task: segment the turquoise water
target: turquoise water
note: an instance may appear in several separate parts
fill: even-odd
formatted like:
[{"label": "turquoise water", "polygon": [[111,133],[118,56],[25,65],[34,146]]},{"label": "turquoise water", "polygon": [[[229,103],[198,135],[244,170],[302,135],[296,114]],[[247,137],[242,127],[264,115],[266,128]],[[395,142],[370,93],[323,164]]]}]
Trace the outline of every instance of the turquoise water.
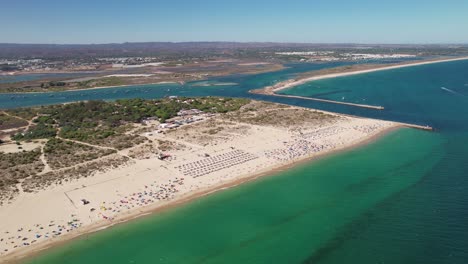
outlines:
[{"label": "turquoise water", "polygon": [[[344,154],[321,160],[310,165],[301,166],[287,172],[210,196],[162,214],[137,221],[81,239],[69,247],[57,250],[31,263],[241,263],[299,263],[324,250],[338,237],[347,236],[363,215],[384,200],[396,196],[399,191],[415,184],[440,160],[443,153],[441,146],[443,140],[427,133],[407,129],[392,134],[375,144]],[[397,143],[406,145],[400,149],[393,146]],[[414,143],[419,143],[423,148],[414,149]]]},{"label": "turquoise water", "polygon": [[[385,107],[385,111],[365,111],[373,113],[367,115],[395,120],[419,123],[427,123],[443,129],[465,126],[461,121],[467,119],[466,114],[468,99],[468,77],[467,60],[453,62],[427,65],[376,72],[369,74],[349,76],[315,81],[296,87],[291,90],[284,90],[283,93],[321,98],[356,103],[361,103],[373,105],[380,105]],[[355,113],[360,113],[357,108]]]},{"label": "turquoise water", "polygon": [[[29,260],[30,263],[280,263],[466,263],[468,259],[468,114],[467,90],[468,61],[460,61],[393,70],[319,81],[289,90],[284,93],[307,96],[321,94],[322,98],[341,99],[357,102],[364,99],[371,104],[384,105],[386,110],[381,111],[318,103],[304,100],[255,96],[251,97],[365,116],[432,125],[437,132],[404,129],[391,133],[375,143],[300,166],[288,171],[203,198],[183,206],[90,235]],[[226,87],[208,87],[213,94],[247,96],[244,89],[289,77],[300,70],[292,68],[281,73],[272,73],[250,77],[243,76],[222,78],[216,81],[239,83],[236,91]],[[178,89],[181,94],[190,92],[190,86]],[[209,93],[202,88],[195,93]]]}]

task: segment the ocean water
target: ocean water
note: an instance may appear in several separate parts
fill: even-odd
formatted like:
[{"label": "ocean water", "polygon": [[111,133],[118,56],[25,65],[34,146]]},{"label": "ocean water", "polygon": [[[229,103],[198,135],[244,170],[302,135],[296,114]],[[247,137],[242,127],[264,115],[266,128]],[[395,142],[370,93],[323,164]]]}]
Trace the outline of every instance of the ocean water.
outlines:
[{"label": "ocean water", "polygon": [[[347,152],[336,154],[290,170],[199,199],[185,205],[89,235],[48,251],[27,261],[27,263],[468,263],[468,143],[468,61],[457,61],[317,81],[288,90],[284,93],[374,104],[385,106],[383,111],[320,103],[298,99],[281,98],[245,94],[248,88],[276,82],[301,71],[297,68],[252,77],[236,76],[220,78],[215,81],[239,83],[236,87],[210,87],[193,90],[190,86],[173,89],[182,94],[198,93],[249,97],[370,117],[432,125],[436,132],[405,129],[395,131],[373,143]],[[164,91],[172,88],[153,88]]]},{"label": "ocean water", "polygon": [[[419,182],[441,158],[443,151],[441,147],[443,140],[426,132],[405,129],[391,134],[375,144],[317,161],[309,165],[303,165],[286,172],[200,199],[179,208],[139,220],[85,237],[35,260],[30,263],[300,263],[321,255],[335,247],[341,245],[340,240],[352,237],[360,226],[366,223],[366,214],[386,200],[398,196],[400,190],[408,188]],[[414,149],[415,142],[425,147]],[[401,143],[405,147],[394,147]]]}]

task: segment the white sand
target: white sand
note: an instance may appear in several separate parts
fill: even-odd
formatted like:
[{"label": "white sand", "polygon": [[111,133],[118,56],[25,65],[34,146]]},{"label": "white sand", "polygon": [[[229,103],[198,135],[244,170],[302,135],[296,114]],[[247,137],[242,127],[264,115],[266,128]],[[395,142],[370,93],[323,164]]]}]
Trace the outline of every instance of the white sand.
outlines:
[{"label": "white sand", "polygon": [[44,142],[44,140],[37,140],[34,142],[22,142],[21,145],[17,145],[16,143],[12,143],[4,144],[0,145],[0,152],[10,153],[19,152],[24,151],[22,150],[29,151],[42,146]]},{"label": "white sand", "polygon": [[[199,196],[259,175],[271,174],[271,170],[302,160],[345,148],[363,142],[388,129],[398,126],[396,123],[362,118],[342,117],[324,125],[294,129],[241,124],[243,129],[238,132],[220,133],[219,138],[204,146],[189,138],[181,139],[174,133],[162,134],[154,133],[149,138],[174,142],[184,147],[178,150],[167,151],[173,156],[168,160],[160,161],[153,153],[149,159],[135,160],[132,164],[105,172],[96,173],[93,177],[84,178],[46,189],[37,193],[23,193],[9,204],[0,207],[0,254],[4,260],[20,257],[58,242],[132,218],[162,207]],[[81,199],[89,200],[89,204],[83,205]],[[120,154],[128,154],[128,149]]]},{"label": "white sand", "polygon": [[446,59],[427,61],[413,63],[401,64],[392,66],[388,66],[379,68],[363,70],[348,72],[328,74],[306,78],[298,80],[290,80],[279,83],[273,86],[272,92],[276,92],[282,90],[296,86],[312,81],[331,78],[346,76],[354,75],[373,72],[380,71],[409,67],[445,62],[464,60],[468,60],[468,57],[462,57],[460,58]]}]

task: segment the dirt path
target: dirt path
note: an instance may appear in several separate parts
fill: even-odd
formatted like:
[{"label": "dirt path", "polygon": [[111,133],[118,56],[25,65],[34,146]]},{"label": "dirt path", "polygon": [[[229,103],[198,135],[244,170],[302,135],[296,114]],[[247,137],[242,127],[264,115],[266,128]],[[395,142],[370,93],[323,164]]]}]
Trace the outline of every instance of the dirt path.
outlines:
[{"label": "dirt path", "polygon": [[49,165],[45,156],[44,147],[46,145],[42,145],[41,148],[41,154],[40,158],[44,165],[44,169],[38,174],[44,174],[53,170],[51,168]]},{"label": "dirt path", "polygon": [[113,155],[123,156],[115,152],[115,154],[108,155],[97,158],[92,160],[86,161],[72,165],[72,166],[65,167],[57,169],[50,169],[49,171],[45,171],[45,169],[43,172],[36,174],[38,175],[42,175],[48,172],[59,172],[69,170],[67,169],[77,168],[80,166],[86,165],[91,163],[100,161],[105,159]]},{"label": "dirt path", "polygon": [[88,143],[76,140],[69,139],[63,138],[59,136],[56,136],[57,139],[61,139],[62,140],[71,142],[88,146],[100,149],[110,150],[114,150],[118,152],[119,150],[115,148],[103,146],[97,145],[95,145]]},{"label": "dirt path", "polygon": [[28,124],[27,126],[19,127],[20,128],[21,128],[25,127],[27,129],[25,130],[29,129],[29,127],[34,123],[31,121],[38,117],[36,116],[34,117],[30,120],[28,120],[24,118],[18,116],[12,115],[4,111],[2,111],[0,112],[8,116],[15,118],[20,119],[27,122]]}]

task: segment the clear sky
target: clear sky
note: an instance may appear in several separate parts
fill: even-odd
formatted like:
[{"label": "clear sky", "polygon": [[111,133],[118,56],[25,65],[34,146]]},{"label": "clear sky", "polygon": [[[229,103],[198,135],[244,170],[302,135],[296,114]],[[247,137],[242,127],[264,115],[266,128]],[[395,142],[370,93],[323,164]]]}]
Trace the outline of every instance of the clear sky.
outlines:
[{"label": "clear sky", "polygon": [[247,42],[251,41],[333,43],[468,43],[468,0],[282,0],[234,0],[78,0],[0,0],[0,43],[109,43],[155,41],[234,41]]}]

